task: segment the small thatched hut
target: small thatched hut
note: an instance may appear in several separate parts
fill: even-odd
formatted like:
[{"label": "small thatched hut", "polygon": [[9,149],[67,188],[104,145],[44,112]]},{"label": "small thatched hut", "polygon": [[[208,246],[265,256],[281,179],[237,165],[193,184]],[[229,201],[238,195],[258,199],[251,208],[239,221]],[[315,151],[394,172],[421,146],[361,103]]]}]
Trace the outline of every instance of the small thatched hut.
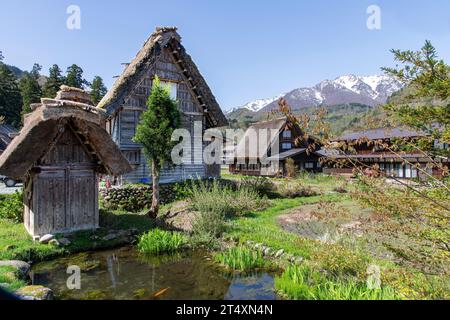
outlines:
[{"label": "small thatched hut", "polygon": [[99,224],[98,205],[98,174],[121,175],[132,169],[104,128],[106,116],[104,111],[93,106],[87,93],[75,88],[63,87],[55,99],[42,99],[40,104],[32,105],[33,112],[25,117],[23,129],[0,157],[0,174],[24,180],[24,203],[25,207],[24,220],[28,232],[35,237],[50,233],[58,233],[97,228]]}]

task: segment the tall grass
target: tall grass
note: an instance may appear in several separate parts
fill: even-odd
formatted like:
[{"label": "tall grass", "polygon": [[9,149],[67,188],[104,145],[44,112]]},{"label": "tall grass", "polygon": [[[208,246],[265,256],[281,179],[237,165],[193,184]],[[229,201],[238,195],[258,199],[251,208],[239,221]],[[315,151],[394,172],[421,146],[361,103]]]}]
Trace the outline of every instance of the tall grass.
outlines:
[{"label": "tall grass", "polygon": [[234,247],[220,253],[217,253],[214,257],[216,261],[223,265],[232,270],[241,271],[250,271],[267,266],[267,264],[263,257],[261,252],[249,249],[245,247]]},{"label": "tall grass", "polygon": [[275,278],[275,288],[285,295],[290,299],[299,300],[396,300],[398,298],[393,289],[389,287],[382,287],[379,289],[369,289],[366,284],[353,278],[348,278],[344,280],[339,280],[329,279],[321,273],[314,270],[307,266],[292,265],[287,268],[282,275]]},{"label": "tall grass", "polygon": [[138,245],[138,249],[141,253],[158,255],[165,253],[173,253],[182,248],[185,243],[185,237],[179,233],[173,232],[164,231],[159,229],[155,229],[145,234],[140,237]]},{"label": "tall grass", "polygon": [[222,185],[216,180],[211,183],[200,181],[193,184],[191,195],[192,205],[195,210],[202,212],[212,212],[226,217],[230,217],[243,214],[250,211],[258,209],[265,203],[264,199],[261,199],[257,191],[246,187],[240,187],[235,190],[230,186],[226,185]]},{"label": "tall grass", "polygon": [[239,216],[251,211],[263,208],[267,205],[266,200],[260,198],[257,191],[246,187],[242,187],[235,189],[228,185],[222,185],[217,181],[210,183],[199,181],[193,184],[191,195],[191,201],[193,209],[198,212],[196,218],[193,222],[193,235],[192,239],[194,243],[211,245],[215,243],[217,238],[219,238],[226,229],[228,218]]}]

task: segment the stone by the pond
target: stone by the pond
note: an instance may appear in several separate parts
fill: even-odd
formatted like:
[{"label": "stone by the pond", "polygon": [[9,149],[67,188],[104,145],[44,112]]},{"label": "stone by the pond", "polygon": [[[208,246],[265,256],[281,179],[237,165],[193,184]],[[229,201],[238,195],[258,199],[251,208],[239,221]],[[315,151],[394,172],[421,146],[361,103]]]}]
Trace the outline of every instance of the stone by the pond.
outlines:
[{"label": "stone by the pond", "polygon": [[43,236],[39,239],[40,244],[41,243],[46,244],[48,243],[55,238],[55,236],[51,234],[47,234]]},{"label": "stone by the pond", "polygon": [[60,238],[59,240],[58,238],[58,243],[59,241],[60,245],[64,246],[68,246],[72,243],[71,242],[69,239],[65,238]]},{"label": "stone by the pond", "polygon": [[118,238],[119,235],[115,233],[111,233],[102,238],[102,240],[106,241],[110,241],[115,239]]},{"label": "stone by the pond", "polygon": [[302,257],[299,257],[295,258],[295,263],[297,264],[301,264],[303,262],[303,258]]},{"label": "stone by the pond", "polygon": [[24,298],[22,299],[29,300],[53,300],[54,296],[53,291],[50,289],[43,286],[37,285],[39,286],[27,286],[22,288],[18,290],[17,294]]},{"label": "stone by the pond", "polygon": [[15,245],[12,244],[5,246],[3,250],[4,251],[10,251],[15,249],[18,247]]},{"label": "stone by the pond", "polygon": [[294,261],[295,257],[291,254],[284,254],[284,258],[289,261],[291,262]]},{"label": "stone by the pond", "polygon": [[48,244],[53,246],[58,247],[61,245],[59,241],[57,239],[53,239],[49,241]]},{"label": "stone by the pond", "polygon": [[272,249],[268,247],[263,251],[264,255],[269,256],[272,254]]},{"label": "stone by the pond", "polygon": [[284,251],[282,248],[281,250],[277,251],[275,255],[275,258],[279,258],[283,255]]},{"label": "stone by the pond", "polygon": [[23,261],[15,260],[11,260],[9,261],[0,261],[0,266],[7,266],[15,268],[20,274],[20,275],[24,277],[28,276],[28,272],[29,272],[31,266],[27,263]]}]

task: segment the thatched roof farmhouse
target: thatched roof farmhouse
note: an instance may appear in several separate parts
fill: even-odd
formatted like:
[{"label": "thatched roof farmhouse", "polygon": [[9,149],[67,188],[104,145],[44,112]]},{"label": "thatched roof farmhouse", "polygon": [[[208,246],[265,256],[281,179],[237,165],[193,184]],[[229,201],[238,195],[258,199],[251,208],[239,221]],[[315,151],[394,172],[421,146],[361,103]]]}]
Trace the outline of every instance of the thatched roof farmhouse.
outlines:
[{"label": "thatched roof farmhouse", "polygon": [[[134,59],[126,67],[111,89],[101,101],[97,107],[104,109],[108,114],[107,130],[134,168],[133,172],[122,177],[122,182],[149,182],[150,173],[147,162],[141,150],[141,146],[132,140],[141,114],[146,108],[146,102],[151,90],[153,80],[157,75],[163,83],[170,86],[172,97],[178,101],[179,108],[182,113],[182,127],[188,129],[193,138],[194,134],[200,136],[198,132],[194,132],[195,123],[200,124],[201,135],[208,128],[227,126],[228,123],[210,88],[181,43],[181,38],[175,27],[161,27],[156,30],[145,43]],[[164,170],[161,176],[161,182],[174,182],[195,177],[214,177],[220,174],[219,165],[207,165],[203,163],[191,163]],[[201,155],[204,146],[197,147],[193,145],[192,154]]]}]

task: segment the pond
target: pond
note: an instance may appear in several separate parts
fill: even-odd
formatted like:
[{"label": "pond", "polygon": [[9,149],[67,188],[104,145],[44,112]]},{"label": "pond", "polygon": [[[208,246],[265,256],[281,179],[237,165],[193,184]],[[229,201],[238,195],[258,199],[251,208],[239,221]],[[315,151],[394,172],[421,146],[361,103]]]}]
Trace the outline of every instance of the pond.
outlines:
[{"label": "pond", "polygon": [[[201,252],[188,252],[171,256],[147,257],[140,255],[132,246],[118,249],[98,252],[83,253],[47,262],[36,264],[33,268],[31,273],[33,284],[46,286],[53,290],[57,299],[77,300],[82,299],[137,300],[151,300],[155,299],[168,300],[272,300],[277,299],[274,289],[274,275],[269,273],[237,274],[228,273],[211,261],[210,257]],[[72,290],[68,289],[67,282],[72,273],[67,274],[67,268],[74,265],[81,269],[81,288]]]}]

